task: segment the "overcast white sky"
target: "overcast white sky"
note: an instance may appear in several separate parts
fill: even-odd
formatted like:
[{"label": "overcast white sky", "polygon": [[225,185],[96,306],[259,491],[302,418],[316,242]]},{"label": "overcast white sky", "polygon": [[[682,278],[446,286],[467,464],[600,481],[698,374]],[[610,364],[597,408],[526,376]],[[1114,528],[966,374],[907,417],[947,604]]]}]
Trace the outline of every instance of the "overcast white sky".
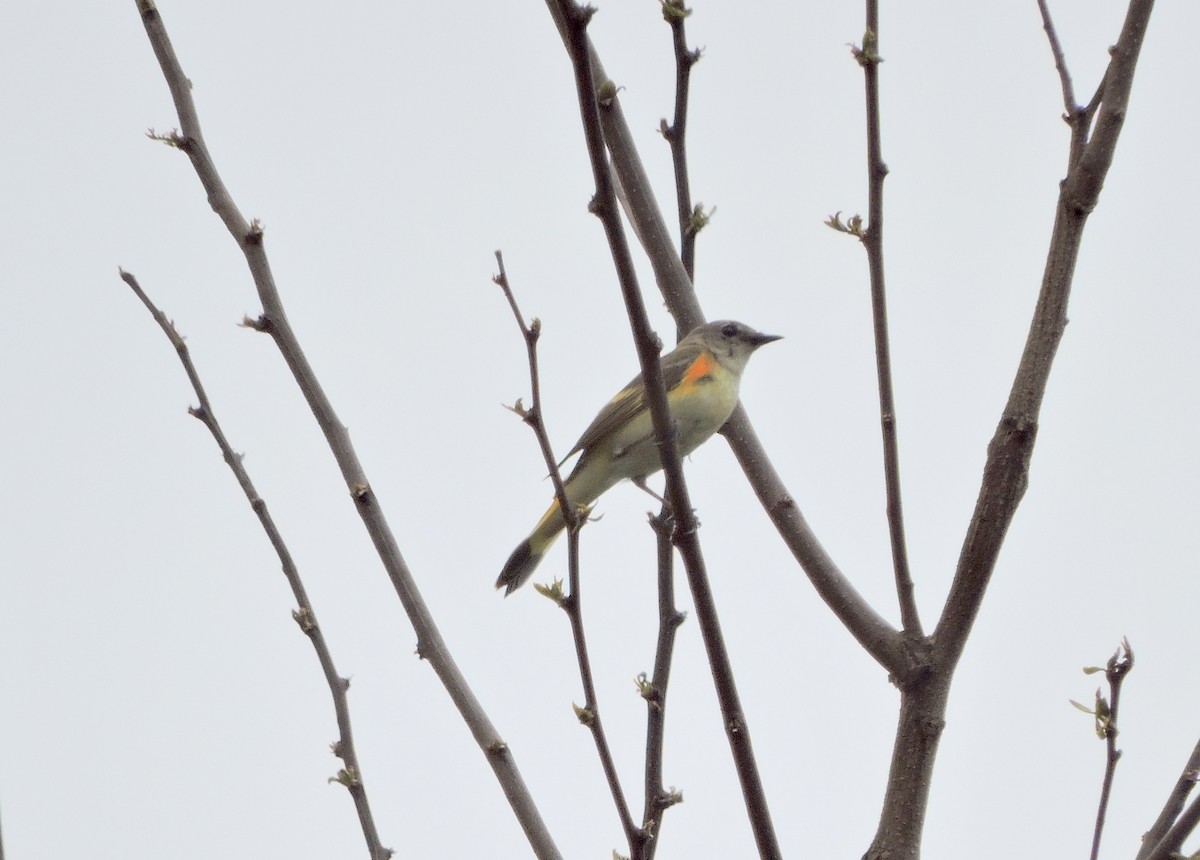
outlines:
[{"label": "overcast white sky", "polygon": [[[7,300],[0,321],[0,398],[6,414],[0,514],[0,816],[8,858],[363,857],[351,801],[335,786],[331,703],[274,557],[206,431],[184,411],[195,401],[168,343],[116,275],[130,269],[186,335],[219,413],[295,553],[350,692],[360,753],[383,840],[403,857],[529,857],[528,847],[480,753],[427,665],[301,398],[270,341],[235,324],[260,309],[239,252],[209,208],[186,158],[142,136],[178,123],[132,2],[55,7],[11,3],[0,15],[0,101],[5,115],[0,222]],[[160,7],[192,85],[210,147],[243,212],[266,223],[268,250],[293,323],[353,439],[452,651],[512,750],[566,858],[600,858],[625,848],[589,736],[570,711],[582,699],[565,617],[529,588],[504,601],[491,588],[499,567],[550,498],[533,435],[499,405],[528,395],[524,349],[492,276],[499,247],[526,314],[540,316],[547,419],[560,451],[637,368],[601,229],[585,209],[591,188],[568,61],[542,3],[164,3]],[[927,825],[925,858],[1079,856],[1088,850],[1103,749],[1068,698],[1090,701],[1097,681],[1080,673],[1129,636],[1139,663],[1125,689],[1120,766],[1105,857],[1131,857],[1200,733],[1195,641],[1200,551],[1195,333],[1200,297],[1191,246],[1199,232],[1195,50],[1200,5],[1163,0],[1150,26],[1117,159],[1084,240],[1066,334],[1049,389],[1030,482],[954,688]],[[699,243],[697,288],[706,311],[786,336],[753,359],[742,397],[787,483],[835,561],[887,618],[897,620],[886,537],[865,259],[857,243],[821,225],[829,213],[866,210],[861,75],[845,44],[862,39],[861,3],[696,3],[688,37],[706,53],[695,72],[690,133],[694,196],[718,213]],[[940,610],[1038,288],[1067,142],[1060,91],[1034,0],[1006,4],[884,3],[881,38],[889,296],[911,559],[927,627]],[[829,614],[756,505],[724,441],[717,439],[690,459],[689,476],[717,599],[781,841],[788,856],[860,857],[875,830],[898,698],[882,672]],[[644,711],[632,679],[653,662],[654,596],[646,497],[624,486],[602,500],[603,521],[585,530],[586,608],[602,705],[626,787],[639,810]],[[666,816],[659,858],[750,857],[753,851],[695,622],[681,627],[671,692],[666,778],[686,799]],[[654,129],[672,106],[671,40],[654,1],[602,3],[592,32],[662,193],[671,194],[668,151]],[[1080,98],[1093,92],[1125,11],[1119,1],[1053,0]],[[661,333],[673,331],[657,297],[647,297]],[[558,547],[538,579],[566,568]]]}]

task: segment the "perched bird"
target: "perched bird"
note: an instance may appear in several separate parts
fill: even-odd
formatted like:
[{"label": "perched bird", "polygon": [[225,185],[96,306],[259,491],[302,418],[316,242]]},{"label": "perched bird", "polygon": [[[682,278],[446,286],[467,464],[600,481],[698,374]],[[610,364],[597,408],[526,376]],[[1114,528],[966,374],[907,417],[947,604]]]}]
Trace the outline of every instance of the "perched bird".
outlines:
[{"label": "perched bird", "polygon": [[[670,352],[660,359],[669,408],[676,427],[679,455],[687,456],[725,424],[738,402],[741,375],[752,353],[764,344],[780,339],[733,321],[715,321],[695,328]],[[644,488],[644,478],[662,469],[641,373],[605,405],[563,461],[578,452],[581,456],[564,485],[567,497],[572,506],[587,506],[622,479],[630,479]],[[565,525],[556,498],[529,536],[512,552],[495,585],[510,594],[529,578]]]}]

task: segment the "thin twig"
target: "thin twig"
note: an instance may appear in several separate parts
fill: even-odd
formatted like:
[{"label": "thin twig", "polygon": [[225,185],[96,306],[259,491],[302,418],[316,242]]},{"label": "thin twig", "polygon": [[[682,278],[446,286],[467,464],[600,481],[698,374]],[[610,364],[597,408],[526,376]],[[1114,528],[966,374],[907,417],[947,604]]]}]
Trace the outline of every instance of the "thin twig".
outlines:
[{"label": "thin twig", "polygon": [[662,781],[667,694],[677,629],[685,617],[677,608],[675,602],[672,533],[674,527],[669,506],[664,506],[660,514],[649,520],[657,538],[658,600],[659,626],[653,673],[650,679],[639,677],[639,687],[647,705],[647,721],[643,828],[649,837],[644,854],[644,860],[653,860],[659,842],[663,815],[666,809],[682,800],[682,795],[673,789],[667,792]]},{"label": "thin twig", "polygon": [[878,0],[866,0],[866,28],[862,47],[855,53],[864,73],[867,129],[868,213],[869,223],[862,240],[868,258],[884,463],[886,509],[896,589],[903,629],[907,636],[917,640],[924,635],[916,605],[907,552],[902,503],[896,415],[892,378],[883,251],[883,188],[888,169],[882,157],[880,107],[878,79],[880,59],[879,42]]},{"label": "thin twig", "polygon": [[1074,93],[1072,79],[1067,66],[1064,53],[1051,17],[1047,0],[1037,0],[1038,7],[1060,80],[1067,119],[1080,109]]},{"label": "thin twig", "polygon": [[1098,731],[1106,741],[1106,763],[1094,830],[1090,860],[1097,860],[1117,766],[1122,753],[1116,746],[1118,735],[1120,696],[1123,680],[1133,668],[1134,657],[1126,639],[1108,661],[1105,674],[1109,687],[1109,698],[1107,704],[1097,696],[1096,716]]},{"label": "thin twig", "polygon": [[1071,169],[1080,159],[1086,145],[1092,121],[1104,91],[1104,82],[1103,78],[1089,105],[1081,108],[1076,99],[1073,83],[1061,44],[1049,9],[1048,0],[1037,0],[1040,14],[1059,78],[1062,91],[1064,110],[1063,120],[1071,127],[1071,142],[1068,149],[1068,165]]},{"label": "thin twig", "polygon": [[508,280],[501,251],[496,249],[495,254],[499,272],[492,281],[501,288],[512,311],[525,342],[531,383],[531,406],[527,410],[522,408],[519,401],[512,409],[533,429],[550,476],[569,537],[573,534],[577,534],[580,521],[577,510],[569,502],[556,457],[553,452],[544,424],[541,406],[540,375],[537,359],[537,345],[541,330],[541,321],[536,317],[528,325],[520,310]]},{"label": "thin twig", "polygon": [[591,730],[599,758],[631,852],[632,860],[640,860],[642,849],[647,840],[647,833],[633,821],[627,799],[623,790],[602,722],[582,617],[581,584],[578,541],[568,545],[569,582],[570,593],[559,603],[569,616],[585,701],[582,708],[576,708],[577,719]]},{"label": "thin twig", "polygon": [[590,209],[602,220],[626,306],[642,370],[647,399],[666,482],[666,494],[676,517],[675,543],[683,559],[741,787],[760,856],[777,859],[781,854],[725,645],[697,536],[698,524],[687,493],[675,433],[668,408],[659,357],[660,344],[651,329],[621,221],[615,191],[608,164],[600,118],[600,100],[610,103],[615,94],[611,82],[596,83],[590,63],[587,26],[591,13],[570,0],[559,0],[557,6],[568,31],[567,46],[574,70],[579,105],[596,192]]},{"label": "thin twig", "polygon": [[394,852],[382,846],[372,815],[353,738],[347,694],[349,680],[338,673],[295,562],[264,501],[255,489],[241,456],[234,452],[220,425],[190,354],[188,346],[173,324],[148,296],[132,274],[121,269],[120,275],[147,309],[173,346],[197,397],[200,406],[189,408],[189,413],[201,421],[210,432],[244,493],[277,555],[298,607],[292,615],[313,646],[333,700],[340,735],[332,750],[346,765],[332,780],[347,788],[353,800],[371,857],[375,860],[387,860]]},{"label": "thin twig", "polygon": [[676,71],[675,108],[673,120],[669,126],[664,119],[659,127],[670,146],[676,185],[677,210],[680,228],[680,258],[690,280],[694,283],[695,277],[694,265],[696,236],[707,218],[700,208],[693,209],[686,151],[686,133],[690,75],[692,67],[700,60],[700,50],[689,50],[686,43],[685,21],[692,12],[684,6],[684,0],[661,0],[664,18],[671,28]]},{"label": "thin twig", "polygon": [[[1166,836],[1183,811],[1188,796],[1200,780],[1200,742],[1198,740],[1181,774],[1171,791],[1157,819],[1143,837],[1143,844],[1135,860],[1147,860],[1164,841]],[[1178,850],[1182,840],[1191,834],[1190,828],[1175,845],[1166,844],[1166,852]]]},{"label": "thin twig", "polygon": [[498,249],[495,253],[499,273],[492,279],[502,290],[513,312],[526,344],[531,386],[531,407],[525,410],[513,407],[534,432],[555,488],[556,495],[566,526],[568,545],[568,594],[564,596],[554,587],[541,592],[552,597],[568,615],[584,694],[584,706],[576,708],[577,717],[591,731],[604,774],[632,853],[636,857],[645,839],[645,832],[633,821],[628,802],[621,784],[600,715],[582,614],[580,565],[579,560],[579,530],[585,521],[570,503],[543,419],[537,346],[541,328],[539,319],[527,325],[519,308],[505,269],[502,254]]},{"label": "thin twig", "polygon": [[294,377],[328,443],[358,511],[417,636],[417,655],[428,660],[483,752],[538,858],[550,860],[561,856],[521,776],[511,752],[491,722],[454,661],[418,589],[384,513],[381,501],[370,485],[345,426],[338,417],[292,331],[264,249],[262,225],[246,221],[222,182],[204,142],[191,93],[191,83],[181,68],[154,0],[136,0],[137,9],[174,101],[181,129],[171,140],[188,155],[212,206],[244,253],[264,311],[254,327],[271,335]]}]

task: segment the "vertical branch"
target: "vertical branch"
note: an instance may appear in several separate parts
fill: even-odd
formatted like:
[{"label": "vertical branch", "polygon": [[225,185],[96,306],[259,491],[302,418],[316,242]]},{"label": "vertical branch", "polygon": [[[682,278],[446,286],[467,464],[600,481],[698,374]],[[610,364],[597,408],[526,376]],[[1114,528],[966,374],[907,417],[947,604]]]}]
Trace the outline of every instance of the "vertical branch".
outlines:
[{"label": "vertical branch", "polygon": [[[700,207],[692,208],[690,185],[686,153],[686,135],[690,74],[692,68],[700,58],[702,52],[689,50],[686,44],[685,21],[692,11],[685,7],[684,0],[661,0],[664,18],[671,27],[676,70],[675,110],[672,124],[661,121],[660,130],[670,146],[676,185],[677,210],[680,228],[680,258],[689,280],[694,283],[695,277],[694,264],[696,236],[706,223],[707,218]],[[684,333],[690,329],[680,329]]]},{"label": "vertical branch", "polygon": [[882,156],[879,89],[879,39],[878,0],[866,0],[866,27],[862,48],[854,53],[864,72],[867,130],[868,226],[861,236],[869,266],[874,335],[886,488],[886,508],[895,580],[903,630],[909,637],[920,638],[923,633],[915,602],[907,553],[901,496],[900,470],[888,327],[883,250],[883,186],[888,170]]},{"label": "vertical branch", "polygon": [[553,5],[565,27],[564,39],[574,69],[578,101],[596,190],[590,209],[601,218],[622,292],[641,366],[648,405],[666,481],[667,496],[677,520],[674,537],[686,569],[707,654],[745,804],[760,855],[764,858],[779,858],[781,854],[725,644],[697,536],[698,524],[689,498],[667,402],[659,356],[660,343],[651,329],[619,213],[614,184],[609,168],[600,118],[600,103],[611,104],[616,92],[610,81],[598,86],[593,78],[586,27],[594,10],[579,7],[573,0],[559,0]]},{"label": "vertical branch", "polygon": [[574,708],[581,723],[589,728],[624,831],[634,857],[638,857],[641,845],[645,843],[645,834],[633,821],[619,778],[600,716],[582,615],[580,566],[579,561],[579,531],[585,520],[569,501],[561,475],[544,423],[540,389],[540,377],[536,348],[541,328],[539,319],[526,325],[508,280],[501,251],[495,251],[499,273],[492,279],[502,289],[522,333],[526,346],[531,385],[531,407],[523,410],[519,403],[510,409],[522,417],[534,432],[553,483],[560,510],[565,522],[568,542],[569,593],[563,596],[560,582],[549,588],[535,586],[540,593],[554,600],[568,614],[584,695],[584,706]]},{"label": "vertical branch", "polygon": [[665,810],[683,799],[677,791],[667,792],[662,782],[663,749],[665,734],[665,714],[668,688],[676,631],[685,618],[675,604],[672,536],[673,523],[668,506],[664,506],[660,514],[650,520],[657,537],[659,630],[652,678],[638,677],[639,689],[648,706],[645,766],[645,788],[643,826],[648,838],[643,860],[652,860],[659,842],[662,817]]},{"label": "vertical branch", "polygon": [[647,833],[634,822],[616,768],[602,723],[585,634],[582,613],[578,540],[568,543],[569,594],[559,602],[569,618],[584,695],[584,706],[574,708],[579,722],[591,730],[600,761],[633,858],[638,860],[647,838]]},{"label": "vertical branch", "polygon": [[1095,713],[1097,732],[1106,742],[1106,763],[1094,830],[1090,860],[1098,860],[1100,846],[1117,765],[1122,753],[1116,746],[1119,731],[1118,724],[1120,697],[1123,680],[1133,668],[1134,660],[1128,641],[1124,640],[1121,647],[1109,659],[1105,673],[1111,695],[1107,704],[1097,693],[1097,707]]}]

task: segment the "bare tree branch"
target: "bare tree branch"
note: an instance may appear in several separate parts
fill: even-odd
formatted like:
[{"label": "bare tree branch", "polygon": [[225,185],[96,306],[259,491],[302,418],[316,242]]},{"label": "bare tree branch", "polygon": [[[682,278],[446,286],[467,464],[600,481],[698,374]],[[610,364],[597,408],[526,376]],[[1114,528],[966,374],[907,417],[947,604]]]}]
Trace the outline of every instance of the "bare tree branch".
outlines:
[{"label": "bare tree branch", "polygon": [[[1116,746],[1119,729],[1120,694],[1124,679],[1134,667],[1134,657],[1127,640],[1123,640],[1122,644],[1108,661],[1105,674],[1109,687],[1109,696],[1105,699],[1097,689],[1095,709],[1090,711],[1094,715],[1097,734],[1106,743],[1106,763],[1094,829],[1090,860],[1097,860],[1117,766],[1122,754]],[[1088,673],[1100,670],[1087,668]],[[1082,706],[1074,703],[1077,707],[1088,710]]]},{"label": "bare tree branch", "polygon": [[541,321],[535,317],[530,324],[526,324],[508,280],[501,251],[495,252],[499,273],[492,279],[502,290],[519,327],[526,347],[531,386],[531,407],[524,410],[519,401],[511,410],[533,429],[550,476],[568,536],[576,535],[581,524],[578,511],[570,504],[558,465],[558,460],[553,451],[544,423],[541,406],[540,373],[537,358],[537,343],[540,337]]},{"label": "bare tree branch", "polygon": [[781,856],[745,719],[722,634],[697,535],[698,525],[687,491],[673,425],[668,408],[659,357],[661,347],[650,326],[621,222],[614,184],[609,171],[600,116],[600,101],[609,107],[616,92],[611,83],[593,75],[586,27],[593,10],[581,8],[571,0],[559,0],[556,7],[565,28],[565,40],[575,73],[578,98],[596,190],[590,209],[602,220],[624,298],[642,370],[648,404],[666,480],[666,494],[676,518],[675,543],[683,559],[739,780],[760,856],[773,859]]},{"label": "bare tree branch", "polygon": [[[1180,776],[1164,804],[1163,808],[1155,822],[1143,837],[1143,844],[1134,860],[1148,860],[1161,845],[1168,856],[1171,851],[1177,851],[1184,840],[1195,828],[1197,821],[1195,815],[1191,820],[1191,826],[1185,828],[1186,832],[1180,831],[1178,841],[1165,839],[1174,823],[1179,819],[1188,796],[1200,780],[1200,742],[1198,740]],[[1193,802],[1192,811],[1197,811],[1197,805]]]},{"label": "bare tree branch", "polygon": [[199,406],[188,409],[189,413],[201,421],[210,432],[244,493],[277,555],[298,607],[292,614],[302,631],[312,643],[332,697],[339,731],[338,741],[333,745],[334,754],[344,761],[345,766],[332,780],[347,788],[353,800],[372,860],[388,860],[394,852],[382,846],[372,815],[353,738],[347,694],[350,681],[338,673],[295,562],[263,499],[254,486],[240,456],[234,452],[221,427],[190,355],[189,348],[172,323],[146,294],[134,276],[122,270],[119,274],[147,309],[172,344],[197,397]]},{"label": "bare tree branch", "polygon": [[1063,51],[1048,6],[1048,0],[1037,0],[1039,10],[1060,80],[1067,119],[1079,109],[1074,92],[1072,79],[1068,69]]},{"label": "bare tree branch", "polygon": [[866,27],[862,48],[856,51],[856,57],[864,72],[867,128],[868,226],[861,238],[869,264],[872,311],[883,449],[887,515],[895,581],[904,634],[914,639],[924,636],[916,605],[906,546],[901,490],[896,415],[892,380],[883,252],[883,187],[888,170],[882,156],[879,86],[879,29],[877,0],[866,0]]},{"label": "bare tree branch", "polygon": [[554,485],[560,511],[566,524],[568,544],[569,593],[563,596],[560,584],[538,591],[554,600],[568,614],[584,695],[584,705],[576,708],[577,718],[591,731],[603,771],[634,860],[638,860],[647,835],[633,821],[602,722],[583,622],[579,554],[579,530],[585,520],[569,501],[562,478],[558,460],[553,452],[543,418],[536,347],[541,330],[540,321],[535,319],[532,325],[527,325],[520,311],[505,269],[501,251],[495,251],[499,274],[492,279],[501,287],[515,316],[526,345],[531,385],[531,407],[523,412],[518,406],[513,408],[534,431]]},{"label": "bare tree branch", "polygon": [[1184,840],[1193,833],[1200,823],[1200,797],[1193,800],[1150,853],[1146,856],[1146,860],[1177,860]]},{"label": "bare tree branch", "polygon": [[1138,59],[1155,0],[1131,0],[1120,36],[1110,51],[1111,59],[1104,76],[1094,130],[1078,163],[1074,164],[1065,181],[1061,196],[1064,204],[1077,210],[1077,215],[1082,217],[1094,209],[1112,161],[1125,118]]},{"label": "bare tree branch", "polygon": [[137,0],[136,4],[149,39],[174,100],[181,128],[175,142],[189,157],[215,212],[221,218],[245,256],[264,310],[255,327],[271,335],[305,397],[331,449],[357,508],[418,638],[418,654],[429,661],[489,762],[537,857],[557,859],[561,856],[522,778],[508,746],[498,734],[455,663],[421,595],[388,524],[380,502],[369,483],[346,430],[321,387],[290,326],[263,247],[262,225],[248,223],[239,211],[220,178],[203,139],[187,77],[182,70],[153,0]]},{"label": "bare tree branch", "polygon": [[[929,673],[901,684],[902,696],[898,729],[879,828],[867,855],[868,860],[918,857],[927,800],[952,677],[980,608],[1008,528],[1025,491],[1041,406],[1053,360],[1066,324],[1066,309],[1086,217],[1094,206],[1116,142],[1133,72],[1152,3],[1148,0],[1131,0],[1128,16],[1108,70],[1097,130],[1062,184],[1047,262],[1026,345],[1007,403],[989,448],[980,490],[948,597],[930,642]],[[1080,171],[1090,171],[1086,182],[1079,179]],[[1093,145],[1108,156],[1101,157],[1092,152]],[[1072,148],[1078,131],[1073,125]],[[1110,99],[1121,109],[1110,108]]]},{"label": "bare tree branch", "polygon": [[[761,504],[820,595],[857,640],[893,677],[902,678],[920,671],[922,657],[904,642],[899,632],[872,608],[834,563],[809,526],[795,500],[772,465],[743,408],[740,404],[721,432],[731,446]],[[621,108],[619,98],[614,94],[600,114],[605,140],[627,204],[626,211],[655,273],[656,283],[676,324],[679,337],[706,320],[656,199]],[[594,47],[587,43],[596,80],[609,80]],[[568,37],[564,22],[555,0],[545,0],[565,42]]]},{"label": "bare tree branch", "polygon": [[661,0],[664,18],[671,28],[676,71],[675,109],[672,124],[661,121],[660,130],[670,145],[676,185],[677,209],[680,227],[680,259],[690,281],[695,281],[695,240],[707,217],[699,207],[693,209],[692,204],[686,148],[686,133],[690,75],[692,67],[699,61],[702,52],[687,49],[685,22],[691,11],[685,7],[684,0]]},{"label": "bare tree branch", "polygon": [[1029,463],[1037,432],[1038,418],[1053,360],[1066,325],[1066,310],[1084,226],[1097,200],[1119,136],[1138,55],[1154,0],[1132,0],[1118,43],[1114,45],[1095,131],[1078,162],[1073,164],[1062,185],[1047,262],[1027,341],[1007,404],[989,448],[980,492],[959,560],[956,574],[935,634],[939,652],[956,663],[974,621],[1008,527],[1027,486]]},{"label": "bare tree branch", "polygon": [[659,615],[659,626],[653,674],[649,680],[639,675],[639,687],[647,705],[647,733],[645,763],[645,787],[643,829],[648,837],[645,847],[644,860],[652,860],[659,844],[663,814],[667,808],[682,800],[681,794],[672,789],[669,793],[663,785],[662,776],[667,696],[676,633],[684,617],[675,604],[672,534],[674,528],[669,506],[664,505],[660,514],[649,521],[657,536]]}]

